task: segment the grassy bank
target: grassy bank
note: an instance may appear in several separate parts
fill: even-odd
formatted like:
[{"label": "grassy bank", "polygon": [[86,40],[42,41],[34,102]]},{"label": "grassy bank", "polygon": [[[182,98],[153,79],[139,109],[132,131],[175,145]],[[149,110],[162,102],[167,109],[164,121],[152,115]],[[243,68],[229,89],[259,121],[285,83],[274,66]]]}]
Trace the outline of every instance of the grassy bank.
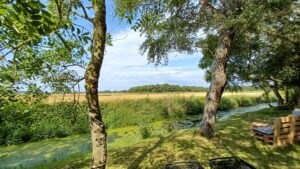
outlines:
[{"label": "grassy bank", "polygon": [[[0,145],[2,144],[6,145],[17,144],[30,141],[35,141],[57,137],[64,137],[76,134],[80,134],[89,133],[87,112],[87,107],[85,103],[76,104],[69,102],[54,104],[46,104],[42,103],[34,104],[30,104],[21,101],[19,102],[13,102],[5,106],[0,113],[0,121],[1,125],[0,130]],[[107,102],[101,103],[101,109],[104,116],[104,121],[108,128],[117,128],[129,126],[134,126],[147,127],[148,123],[164,120],[173,120],[184,119],[192,115],[200,115],[204,109],[205,97],[197,97],[193,96],[189,97],[177,97],[166,97],[154,99],[147,98],[136,100],[129,99],[127,100],[117,100],[113,102]],[[265,98],[250,95],[246,96],[232,95],[234,96],[224,96],[221,101],[219,108],[219,110],[226,110],[238,107],[255,105],[256,104],[266,102]]]},{"label": "grassy bank", "polygon": [[[139,127],[135,126],[113,129],[109,129],[108,135],[109,149],[108,168],[129,168],[133,169],[138,168],[162,168],[165,164],[177,161],[194,160],[200,162],[206,167],[208,167],[208,160],[213,158],[229,156],[238,156],[259,169],[288,169],[300,167],[300,144],[278,147],[274,147],[266,144],[253,138],[250,133],[249,128],[250,123],[254,121],[261,122],[271,122],[273,117],[279,117],[289,115],[290,111],[277,110],[275,108],[263,110],[232,116],[228,119],[219,121],[216,126],[216,132],[215,137],[209,140],[198,135],[198,129],[193,128],[175,131],[169,131],[163,126],[164,122],[157,122],[150,125],[152,134],[149,138],[143,139],[139,131]],[[23,161],[34,163],[39,160],[44,160],[43,164],[35,167],[35,169],[63,168],[66,169],[88,169],[90,162],[90,148],[89,135],[82,135],[58,139],[49,139],[38,142],[0,148],[0,159],[3,169],[6,164],[17,164]],[[71,155],[67,158],[62,159],[66,154]],[[59,154],[53,159],[55,153]]]},{"label": "grassy bank", "polygon": [[[299,144],[295,145],[290,145],[282,147],[274,147],[266,144],[253,138],[250,133],[249,128],[250,123],[254,121],[263,122],[270,122],[272,118],[277,117],[285,116],[289,114],[289,111],[285,111],[273,109],[264,109],[264,110],[233,116],[226,120],[218,122],[216,126],[216,133],[214,138],[209,140],[199,136],[197,129],[190,129],[173,132],[156,136],[143,140],[136,144],[121,148],[110,148],[109,153],[108,168],[162,168],[165,164],[177,161],[194,160],[201,162],[206,167],[208,167],[208,160],[212,158],[231,156],[238,156],[259,169],[266,169],[270,168],[275,169],[285,169],[298,168],[300,165],[300,148]],[[87,169],[90,161],[90,154],[84,155],[76,155],[63,161],[58,161],[51,164],[52,168],[79,169]],[[39,169],[49,167],[49,165],[38,166]]]}]

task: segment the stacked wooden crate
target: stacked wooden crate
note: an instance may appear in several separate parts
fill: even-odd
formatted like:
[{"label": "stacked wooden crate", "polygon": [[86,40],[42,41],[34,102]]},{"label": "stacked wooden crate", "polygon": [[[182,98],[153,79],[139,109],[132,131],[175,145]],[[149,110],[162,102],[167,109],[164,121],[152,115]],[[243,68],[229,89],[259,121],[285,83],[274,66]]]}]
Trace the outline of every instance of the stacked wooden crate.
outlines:
[{"label": "stacked wooden crate", "polygon": [[277,118],[275,119],[273,128],[271,133],[262,131],[262,132],[259,131],[254,128],[252,128],[252,130],[253,136],[260,140],[264,141],[266,143],[272,144],[278,146],[286,144],[292,144],[297,141],[300,141],[300,116],[287,116],[289,117],[285,117]]}]

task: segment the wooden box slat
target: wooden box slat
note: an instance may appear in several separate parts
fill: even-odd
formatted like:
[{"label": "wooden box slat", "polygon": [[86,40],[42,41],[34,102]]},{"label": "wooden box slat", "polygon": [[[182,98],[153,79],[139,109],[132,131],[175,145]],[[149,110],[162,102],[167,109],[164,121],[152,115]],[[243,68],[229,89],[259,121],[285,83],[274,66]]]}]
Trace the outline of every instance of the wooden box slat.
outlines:
[{"label": "wooden box slat", "polygon": [[290,144],[295,142],[296,141],[300,140],[300,116],[290,116],[286,117],[276,118],[274,121],[274,135],[269,135],[261,133],[256,132],[252,130],[252,133],[254,137],[265,142],[266,143],[276,145]]}]

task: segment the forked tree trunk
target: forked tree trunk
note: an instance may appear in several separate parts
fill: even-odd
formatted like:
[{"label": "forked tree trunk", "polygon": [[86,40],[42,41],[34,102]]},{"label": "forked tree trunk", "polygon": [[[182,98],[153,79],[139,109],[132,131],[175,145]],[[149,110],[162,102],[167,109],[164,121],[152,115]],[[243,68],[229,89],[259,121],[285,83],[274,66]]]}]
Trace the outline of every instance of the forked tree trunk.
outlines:
[{"label": "forked tree trunk", "polygon": [[87,104],[88,104],[88,113],[90,125],[91,134],[92,142],[92,158],[91,169],[103,169],[106,167],[107,151],[106,135],[105,126],[103,122],[99,104],[98,95],[98,84],[100,73],[101,68],[104,56],[105,45],[106,33],[106,21],[105,16],[106,18],[105,0],[94,0],[93,5],[95,16],[93,22],[94,29],[93,34],[91,57],[90,63],[88,65],[85,75],[86,84],[85,84]]},{"label": "forked tree trunk", "polygon": [[208,138],[213,136],[217,110],[219,104],[222,96],[222,94],[226,85],[226,70],[227,62],[229,58],[229,52],[234,35],[233,31],[230,29],[222,28],[219,33],[220,35],[217,49],[216,50],[213,62],[212,69],[212,80],[208,91],[206,97],[206,102],[204,110],[204,115],[202,121],[202,125],[200,130],[200,134],[203,136],[208,137]]},{"label": "forked tree trunk", "polygon": [[284,102],[283,98],[282,97],[279,92],[278,85],[276,81],[274,81],[274,85],[272,86],[271,87],[272,90],[274,94],[277,99],[279,107],[280,106],[282,106]]}]

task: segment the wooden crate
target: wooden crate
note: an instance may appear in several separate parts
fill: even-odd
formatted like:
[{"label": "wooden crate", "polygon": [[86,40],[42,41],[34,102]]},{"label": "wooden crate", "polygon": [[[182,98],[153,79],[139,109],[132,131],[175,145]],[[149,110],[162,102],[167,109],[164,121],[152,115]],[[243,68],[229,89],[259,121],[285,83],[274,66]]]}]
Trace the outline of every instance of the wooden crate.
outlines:
[{"label": "wooden crate", "polygon": [[273,135],[266,134],[252,130],[253,136],[258,139],[263,141],[266,143],[271,144],[277,146],[288,144],[292,144],[297,141],[300,141],[300,116],[290,116],[286,117],[276,118],[274,121]]}]

